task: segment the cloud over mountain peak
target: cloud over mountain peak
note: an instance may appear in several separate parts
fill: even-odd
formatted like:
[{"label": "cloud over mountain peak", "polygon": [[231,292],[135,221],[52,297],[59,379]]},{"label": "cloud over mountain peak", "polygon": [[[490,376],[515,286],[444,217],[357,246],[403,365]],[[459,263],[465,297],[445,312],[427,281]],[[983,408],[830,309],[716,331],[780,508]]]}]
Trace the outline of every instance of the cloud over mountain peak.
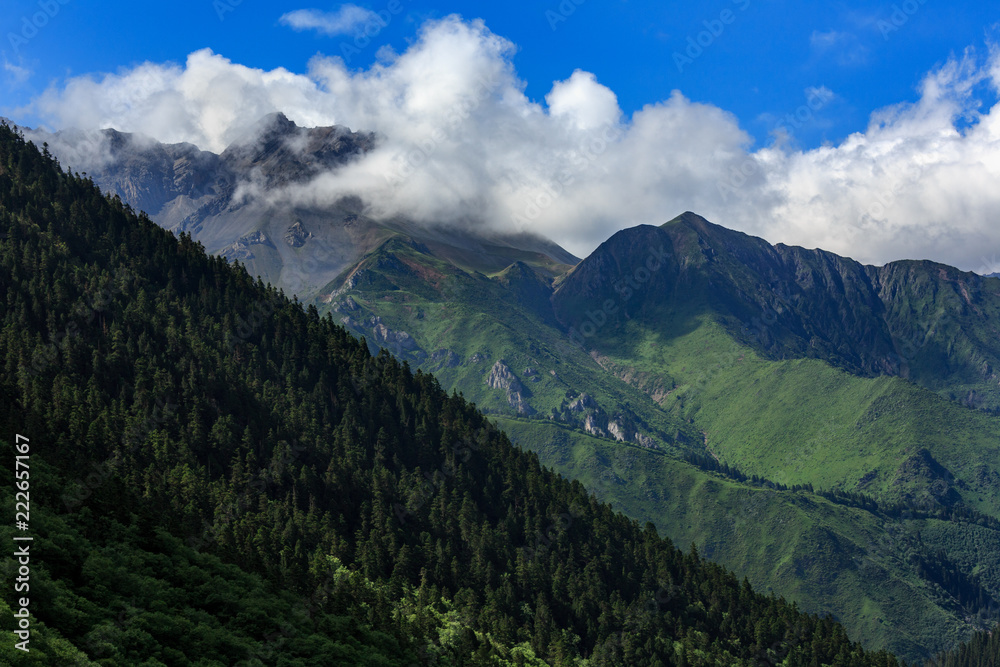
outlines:
[{"label": "cloud over mountain peak", "polygon": [[302,127],[341,125],[376,133],[384,139],[361,159],[281,194],[313,205],[360,193],[379,216],[405,215],[424,222],[457,221],[508,230],[529,229],[548,235],[577,254],[584,254],[616,230],[640,223],[659,223],[678,210],[696,210],[730,226],[777,241],[824,248],[877,264],[904,257],[927,257],[979,271],[982,257],[1000,246],[1000,195],[994,185],[1000,175],[1000,126],[994,109],[979,109],[975,87],[997,88],[1000,58],[968,52],[925,76],[918,101],[884,109],[873,115],[869,127],[839,143],[802,152],[779,143],[757,149],[734,115],[712,105],[692,101],[679,92],[625,117],[614,92],[580,69],[554,84],[543,103],[528,98],[512,62],[516,46],[478,22],[452,16],[426,23],[416,41],[402,54],[387,52],[369,70],[351,70],[340,57],[316,56],[302,75],[282,68],[268,71],[246,67],[205,49],[191,54],[184,65],[147,63],[115,74],[71,79],[51,88],[34,102],[33,111],[53,126],[110,127],[221,152],[266,114],[280,112]]}]

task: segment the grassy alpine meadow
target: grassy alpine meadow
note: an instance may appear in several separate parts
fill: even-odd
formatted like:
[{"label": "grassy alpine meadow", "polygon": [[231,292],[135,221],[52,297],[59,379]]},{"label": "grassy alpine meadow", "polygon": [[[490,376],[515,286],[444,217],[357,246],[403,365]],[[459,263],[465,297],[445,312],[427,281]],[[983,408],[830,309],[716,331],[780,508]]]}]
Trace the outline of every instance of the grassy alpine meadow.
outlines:
[{"label": "grassy alpine meadow", "polygon": [[[1000,491],[990,471],[1000,469],[1000,418],[964,407],[898,377],[857,377],[817,359],[769,360],[731,339],[720,324],[707,319],[695,330],[677,337],[631,325],[615,335],[632,341],[629,358],[606,355],[610,366],[673,377],[678,389],[660,403],[664,410],[692,420],[703,433],[709,452],[746,473],[787,484],[812,484],[817,488],[862,492],[888,502],[923,504],[953,501],[957,493],[966,505],[995,517],[1000,516]],[[600,349],[619,350],[614,337],[599,342]]]}]

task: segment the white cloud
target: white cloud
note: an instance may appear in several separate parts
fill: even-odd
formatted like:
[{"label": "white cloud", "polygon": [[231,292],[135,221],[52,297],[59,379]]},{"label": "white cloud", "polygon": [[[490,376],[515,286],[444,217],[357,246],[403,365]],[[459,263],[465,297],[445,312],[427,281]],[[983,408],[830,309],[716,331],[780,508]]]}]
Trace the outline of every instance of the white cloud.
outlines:
[{"label": "white cloud", "polygon": [[280,22],[297,30],[315,30],[323,34],[331,36],[351,34],[369,24],[376,23],[381,24],[381,20],[376,12],[351,4],[344,4],[336,12],[325,12],[314,9],[302,9],[286,13],[280,18]]},{"label": "white cloud", "polygon": [[29,68],[13,63],[3,53],[2,57],[3,61],[3,67],[8,83],[13,86],[18,86],[30,79],[33,73]]},{"label": "white cloud", "polygon": [[145,133],[168,143],[188,141],[208,150],[221,151],[264,115],[288,107],[304,125],[333,123],[333,115],[323,111],[327,95],[320,91],[315,81],[282,69],[263,71],[238,65],[205,49],[191,54],[184,65],[146,63],[120,73],[70,79],[63,88],[50,88],[31,104],[30,108],[56,128],[77,126],[86,129],[112,127],[124,131]]},{"label": "white cloud", "polygon": [[375,215],[404,215],[428,223],[454,221],[544,233],[577,254],[585,254],[617,230],[640,223],[658,224],[685,210],[694,210],[717,222],[779,242],[824,248],[874,264],[902,258],[930,258],[978,270],[1000,247],[1000,108],[979,109],[972,91],[977,84],[1000,85],[1000,57],[994,52],[984,59],[971,52],[926,75],[917,102],[890,107],[873,114],[869,127],[838,144],[802,151],[781,143],[757,150],[735,116],[711,105],[694,103],[678,92],[625,118],[613,93],[588,72],[577,71],[553,85],[543,104],[528,99],[512,64],[514,45],[489,31],[482,23],[451,17],[424,25],[418,39],[402,54],[388,53],[367,71],[350,71],[340,58],[314,57],[306,74],[245,68],[207,50],[191,54],[184,66],[148,63],[116,74],[70,80],[35,100],[32,111],[55,126],[113,127],[220,151],[266,113],[282,111],[302,126],[339,124],[380,133],[385,139],[378,148],[350,167],[280,194],[279,198],[322,204],[348,193],[362,193]]},{"label": "white cloud", "polygon": [[551,115],[555,117],[565,117],[573,122],[577,128],[586,130],[618,123],[621,113],[616,95],[608,88],[598,83],[594,74],[577,69],[568,80],[554,83],[552,90],[545,98]]},{"label": "white cloud", "polygon": [[855,34],[833,30],[827,32],[815,31],[810,35],[810,43],[814,56],[820,58],[832,58],[838,65],[847,67],[864,65],[868,62],[869,50],[863,45]]}]

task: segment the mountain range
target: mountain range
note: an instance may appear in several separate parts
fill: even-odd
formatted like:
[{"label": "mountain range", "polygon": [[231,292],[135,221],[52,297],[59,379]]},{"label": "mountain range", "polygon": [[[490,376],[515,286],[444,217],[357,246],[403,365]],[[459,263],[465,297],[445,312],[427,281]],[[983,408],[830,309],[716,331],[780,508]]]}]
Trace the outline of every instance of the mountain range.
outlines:
[{"label": "mountain range", "polygon": [[70,130],[55,133],[27,130],[27,137],[39,145],[46,142],[66,166],[86,172],[104,191],[117,194],[136,211],[144,211],[160,225],[174,232],[188,232],[211,252],[241,263],[271,284],[306,299],[389,238],[400,234],[424,243],[452,261],[487,270],[500,270],[517,258],[561,272],[580,260],[550,241],[528,234],[473,234],[456,227],[431,229],[404,219],[376,220],[364,216],[365,205],[358,197],[347,196],[328,206],[296,205],[274,200],[273,195],[289,185],[308,183],[312,178],[336,169],[375,147],[379,137],[342,127],[300,128],[280,113],[268,115],[220,154],[200,150],[191,144],[162,144],[146,136],[109,129],[93,132]]},{"label": "mountain range", "polygon": [[523,262],[493,274],[469,272],[399,239],[385,243],[327,288],[335,296],[328,306],[347,328],[435,375],[486,410],[516,441],[538,453],[542,461],[593,489],[635,518],[652,522],[680,545],[695,541],[705,554],[816,612],[831,611],[861,640],[911,658],[929,655],[995,618],[999,496],[994,335],[1000,282],[931,263],[907,262],[875,268],[817,251],[777,247],[687,214],[660,227],[644,226],[620,232],[567,273],[549,279]]},{"label": "mountain range", "polygon": [[[0,126],[0,419],[5,433],[0,448],[20,465],[2,467],[0,479],[8,512],[25,503],[24,518],[0,528],[5,539],[31,538],[0,563],[6,577],[26,584],[0,594],[0,661],[21,665],[278,665],[568,667],[777,664],[894,667],[898,658],[854,643],[835,619],[802,613],[792,602],[762,593],[697,552],[677,550],[651,523],[642,524],[615,511],[583,486],[541,465],[536,455],[515,446],[475,405],[383,351],[376,356],[339,324],[205,249],[186,233],[168,233],[114,196],[104,196],[88,178],[67,173],[6,126]],[[246,329],[240,313],[263,305],[269,315]],[[982,653],[991,644],[977,637],[955,657]]]},{"label": "mountain range", "polygon": [[[623,229],[581,261],[544,238],[371,218],[363,198],[350,196],[324,208],[274,206],[267,195],[337,168],[378,143],[379,137],[338,128],[300,128],[276,113],[219,155],[117,132],[40,134],[65,164],[68,155],[102,155],[85,169],[94,182],[173,232],[182,233],[363,337],[372,353],[384,349],[468,399],[541,461],[642,523],[649,522],[677,544],[696,543],[701,553],[811,612],[832,614],[864,645],[914,660],[928,657],[997,622],[1000,596],[1000,344],[1000,281],[927,261],[902,261],[875,268],[823,251],[771,244],[686,213],[662,225]],[[238,316],[233,337],[237,345],[253,336],[272,309],[259,303]],[[87,141],[101,150],[80,151]]]}]

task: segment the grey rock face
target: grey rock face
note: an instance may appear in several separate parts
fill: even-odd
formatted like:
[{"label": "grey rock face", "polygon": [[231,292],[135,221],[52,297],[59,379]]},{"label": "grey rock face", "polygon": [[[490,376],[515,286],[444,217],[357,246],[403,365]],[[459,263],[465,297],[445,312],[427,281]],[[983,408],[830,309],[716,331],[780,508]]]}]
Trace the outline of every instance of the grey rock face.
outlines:
[{"label": "grey rock face", "polygon": [[411,351],[418,349],[418,345],[411,335],[405,331],[395,331],[386,326],[382,321],[381,317],[372,317],[371,323],[374,336],[374,341],[381,346],[390,349],[390,351],[396,351],[400,350]]},{"label": "grey rock face", "polygon": [[257,231],[240,238],[228,248],[220,254],[225,257],[231,260],[236,260],[245,261],[254,259],[253,246],[266,246],[274,249],[273,243],[263,232]]},{"label": "grey rock face", "polygon": [[312,233],[308,232],[304,227],[300,221],[297,221],[289,227],[284,237],[285,243],[294,248],[299,248],[305,245],[307,241],[313,237]]},{"label": "grey rock face", "polygon": [[488,388],[505,391],[508,402],[520,415],[530,415],[536,412],[528,403],[526,395],[528,391],[506,364],[498,360],[491,369],[486,381]]},{"label": "grey rock face", "polygon": [[600,427],[594,415],[589,413],[585,418],[583,428],[588,433],[600,437],[607,437],[607,433],[604,429]]}]

